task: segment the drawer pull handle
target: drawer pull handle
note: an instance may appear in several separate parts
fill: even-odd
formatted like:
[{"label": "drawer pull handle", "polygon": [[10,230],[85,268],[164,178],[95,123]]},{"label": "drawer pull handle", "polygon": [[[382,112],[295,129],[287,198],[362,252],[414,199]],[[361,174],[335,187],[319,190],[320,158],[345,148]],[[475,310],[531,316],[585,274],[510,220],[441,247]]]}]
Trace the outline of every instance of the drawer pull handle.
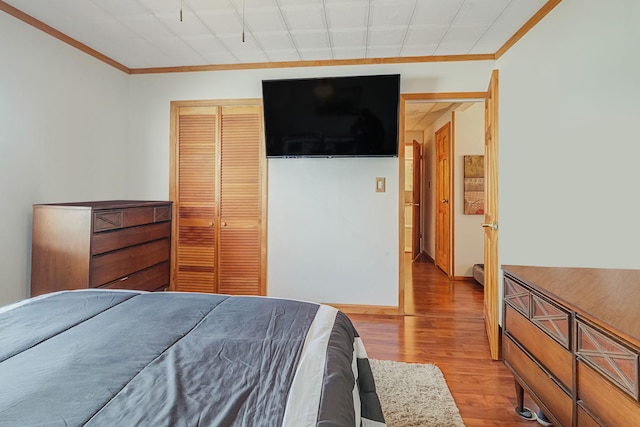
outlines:
[{"label": "drawer pull handle", "polygon": [[128,279],[130,277],[127,276],[122,278],[121,277],[120,281],[124,281]]}]

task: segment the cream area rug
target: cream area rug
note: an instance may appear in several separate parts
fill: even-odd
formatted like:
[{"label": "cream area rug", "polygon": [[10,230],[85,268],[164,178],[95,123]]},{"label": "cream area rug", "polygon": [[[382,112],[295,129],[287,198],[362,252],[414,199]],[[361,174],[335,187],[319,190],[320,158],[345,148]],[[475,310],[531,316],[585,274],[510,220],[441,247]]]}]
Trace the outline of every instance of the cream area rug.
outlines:
[{"label": "cream area rug", "polygon": [[461,416],[440,369],[432,364],[415,364],[382,360],[369,359],[385,419],[388,427],[465,427]]}]

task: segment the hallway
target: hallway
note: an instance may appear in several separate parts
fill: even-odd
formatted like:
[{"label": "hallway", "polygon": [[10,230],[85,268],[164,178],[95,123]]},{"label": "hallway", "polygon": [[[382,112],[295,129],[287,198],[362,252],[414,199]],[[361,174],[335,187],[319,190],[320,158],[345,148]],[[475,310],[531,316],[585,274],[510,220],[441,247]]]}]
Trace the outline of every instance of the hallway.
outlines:
[{"label": "hallway", "polygon": [[[413,363],[433,363],[441,369],[467,427],[482,426],[530,426],[539,425],[522,419],[513,412],[516,405],[513,377],[501,361],[491,361],[482,312],[483,302],[483,288],[474,281],[451,281],[429,260],[416,263],[406,269],[412,273],[413,291],[407,297],[407,311],[414,314],[402,316],[349,315],[364,341],[369,357]],[[537,408],[525,394],[525,405],[533,409]]]}]

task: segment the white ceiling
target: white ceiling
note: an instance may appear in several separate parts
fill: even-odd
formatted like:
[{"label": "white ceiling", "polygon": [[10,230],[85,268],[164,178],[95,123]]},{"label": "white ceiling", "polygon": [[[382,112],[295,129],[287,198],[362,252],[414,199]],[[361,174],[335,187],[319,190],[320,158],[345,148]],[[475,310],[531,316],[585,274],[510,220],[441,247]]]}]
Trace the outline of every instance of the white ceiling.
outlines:
[{"label": "white ceiling", "polygon": [[[8,0],[3,1],[130,69],[145,68],[274,62],[427,56],[493,54],[545,4],[546,0],[243,0],[228,0]],[[243,25],[246,38],[242,42]]]}]

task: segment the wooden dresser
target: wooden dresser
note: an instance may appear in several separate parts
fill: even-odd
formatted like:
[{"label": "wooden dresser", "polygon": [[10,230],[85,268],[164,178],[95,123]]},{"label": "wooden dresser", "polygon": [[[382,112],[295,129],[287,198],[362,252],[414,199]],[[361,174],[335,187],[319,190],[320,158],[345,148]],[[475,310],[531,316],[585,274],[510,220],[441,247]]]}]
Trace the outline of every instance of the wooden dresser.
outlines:
[{"label": "wooden dresser", "polygon": [[523,390],[527,391],[556,426],[640,426],[639,377],[640,337],[640,270],[504,266],[503,351],[504,361],[515,377],[518,408],[522,408]]},{"label": "wooden dresser", "polygon": [[39,204],[33,206],[31,296],[60,290],[93,288],[129,289],[153,291],[164,290],[170,283],[170,267],[172,203],[167,201],[143,201],[118,200],[54,204]]}]

